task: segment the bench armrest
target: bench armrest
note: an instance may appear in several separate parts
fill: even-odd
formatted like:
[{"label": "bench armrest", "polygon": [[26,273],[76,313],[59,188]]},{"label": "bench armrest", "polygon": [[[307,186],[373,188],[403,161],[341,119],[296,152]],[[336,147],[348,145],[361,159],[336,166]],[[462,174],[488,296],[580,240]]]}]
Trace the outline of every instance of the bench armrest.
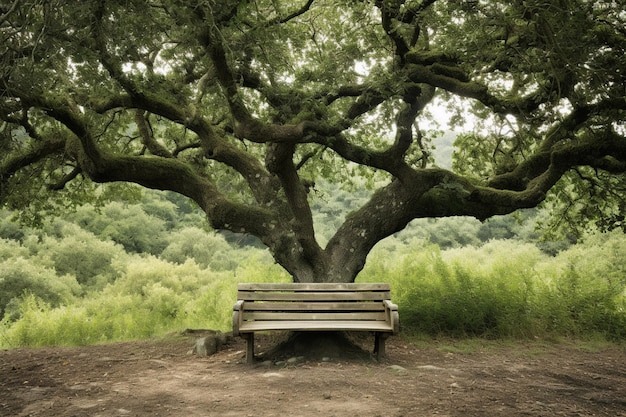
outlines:
[{"label": "bench armrest", "polygon": [[383,300],[383,304],[385,307],[385,311],[387,320],[391,325],[393,330],[393,334],[397,334],[399,331],[399,321],[398,306],[389,300]]},{"label": "bench armrest", "polygon": [[239,300],[234,304],[233,309],[233,321],[232,319],[233,327],[233,336],[237,336],[240,334],[239,330],[242,318],[243,307],[244,305],[244,300]]}]

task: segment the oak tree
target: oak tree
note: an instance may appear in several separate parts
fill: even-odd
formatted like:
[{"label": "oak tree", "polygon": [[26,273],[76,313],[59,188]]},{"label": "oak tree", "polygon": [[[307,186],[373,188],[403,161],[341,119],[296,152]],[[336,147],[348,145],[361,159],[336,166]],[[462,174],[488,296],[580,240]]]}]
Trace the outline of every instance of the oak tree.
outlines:
[{"label": "oak tree", "polygon": [[[13,208],[29,204],[42,209],[53,200],[60,207],[93,192],[95,183],[131,183],[184,195],[199,204],[213,228],[257,236],[297,282],[353,282],[375,243],[405,228],[411,220],[425,217],[470,216],[482,219],[551,201],[556,208],[575,210],[577,221],[596,217],[605,229],[623,225],[626,160],[626,14],[618,1],[560,0],[471,1],[467,0],[88,0],[77,2],[58,0],[11,0],[0,4],[0,202]],[[371,199],[351,212],[327,242],[317,241],[310,202],[328,181],[372,188]],[[467,130],[457,138],[453,168],[442,168],[433,157],[434,124],[448,121]]]}]

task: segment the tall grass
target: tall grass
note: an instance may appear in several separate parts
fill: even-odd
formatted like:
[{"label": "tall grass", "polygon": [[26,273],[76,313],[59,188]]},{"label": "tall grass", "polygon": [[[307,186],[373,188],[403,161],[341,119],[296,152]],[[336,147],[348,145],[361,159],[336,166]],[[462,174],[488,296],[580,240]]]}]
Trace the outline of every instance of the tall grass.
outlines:
[{"label": "tall grass", "polygon": [[576,337],[601,336],[612,340],[626,338],[626,276],[623,260],[626,256],[626,247],[623,234],[605,235],[605,240],[575,247],[552,258],[543,254],[533,245],[507,241],[493,241],[479,248],[469,247],[442,252],[435,246],[404,248],[392,255],[383,247],[372,254],[371,265],[361,274],[359,281],[389,281],[392,285],[394,302],[398,303],[402,327],[404,331],[432,335],[529,338],[571,336]]},{"label": "tall grass", "polygon": [[[480,247],[467,247],[443,251],[418,239],[405,246],[384,242],[372,252],[366,267],[359,276],[358,282],[390,282],[394,301],[399,305],[401,326],[404,332],[458,337],[475,336],[490,338],[579,337],[599,336],[614,340],[626,340],[626,238],[618,233],[600,236],[552,257],[542,253],[533,245],[510,241],[492,241]],[[100,290],[87,292],[82,297],[66,298],[60,306],[28,292],[20,299],[16,314],[5,317],[0,324],[0,348],[51,345],[81,345],[111,341],[145,338],[187,328],[230,329],[237,282],[289,282],[289,276],[265,254],[242,260],[234,270],[213,270],[201,267],[193,261],[176,264],[154,257],[129,256],[118,259],[113,267],[117,277]]]}]

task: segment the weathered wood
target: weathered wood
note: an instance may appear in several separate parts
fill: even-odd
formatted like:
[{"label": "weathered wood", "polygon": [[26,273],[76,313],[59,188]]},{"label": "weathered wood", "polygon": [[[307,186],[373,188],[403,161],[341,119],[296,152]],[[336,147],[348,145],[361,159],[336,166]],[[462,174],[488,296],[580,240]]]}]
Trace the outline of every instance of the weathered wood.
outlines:
[{"label": "weathered wood", "polygon": [[246,355],[248,363],[254,362],[254,332],[279,330],[298,331],[368,331],[375,332],[375,342],[374,351],[380,360],[385,354],[385,340],[389,335],[398,333],[399,327],[399,318],[396,304],[391,303],[389,283],[348,284],[326,284],[238,284],[238,299],[233,308],[233,335],[238,335],[245,338],[247,343]]},{"label": "weathered wood", "polygon": [[363,291],[375,291],[379,290],[390,291],[390,285],[386,283],[348,283],[344,284],[338,283],[241,283],[237,285],[239,290],[262,291],[289,291],[293,292],[308,291],[329,291],[333,292],[344,291],[350,292]]},{"label": "weathered wood", "polygon": [[253,364],[254,362],[254,334],[255,333],[251,332],[249,333],[245,333],[246,345],[246,359],[248,364]]},{"label": "weathered wood", "polygon": [[380,301],[390,298],[390,292],[299,292],[265,292],[241,291],[238,292],[238,298],[242,300],[257,301],[282,301],[286,300],[293,301],[351,301],[349,300],[360,301],[366,300],[373,301]]},{"label": "weathered wood", "polygon": [[386,340],[389,335],[388,333],[376,332],[375,335],[375,341],[374,352],[376,355],[378,360],[380,360],[385,357],[386,353],[385,348],[385,344]]},{"label": "weathered wood", "polygon": [[239,300],[234,304],[233,311],[233,321],[232,319],[233,327],[233,336],[239,336],[240,334],[239,329],[243,321],[243,308],[244,300]]},{"label": "weathered wood", "polygon": [[246,320],[251,321],[281,321],[288,320],[292,321],[296,320],[301,321],[318,321],[322,320],[329,321],[335,320],[352,321],[356,320],[381,321],[385,322],[387,317],[384,311],[378,312],[359,311],[347,312],[293,312],[295,311],[287,312],[282,311],[272,312],[255,312],[251,311],[246,313]]},{"label": "weathered wood", "polygon": [[310,301],[308,302],[260,302],[248,303],[246,306],[246,311],[385,311],[385,305],[379,302],[330,302],[326,301],[318,302]]},{"label": "weathered wood", "polygon": [[370,331],[393,332],[391,326],[381,321],[252,321],[243,323],[239,330],[241,334],[249,332],[279,330],[302,331]]}]

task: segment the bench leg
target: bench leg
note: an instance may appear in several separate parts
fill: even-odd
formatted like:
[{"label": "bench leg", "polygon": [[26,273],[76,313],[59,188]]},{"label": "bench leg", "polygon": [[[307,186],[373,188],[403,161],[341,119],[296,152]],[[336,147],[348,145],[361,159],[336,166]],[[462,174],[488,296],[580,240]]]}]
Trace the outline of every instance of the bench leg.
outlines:
[{"label": "bench leg", "polygon": [[374,355],[375,353],[378,361],[382,360],[385,356],[386,355],[385,348],[385,344],[386,340],[389,335],[387,333],[377,332],[376,331],[375,336]]},{"label": "bench leg", "polygon": [[249,365],[254,363],[254,333],[245,333],[244,337],[246,341],[246,361]]}]

